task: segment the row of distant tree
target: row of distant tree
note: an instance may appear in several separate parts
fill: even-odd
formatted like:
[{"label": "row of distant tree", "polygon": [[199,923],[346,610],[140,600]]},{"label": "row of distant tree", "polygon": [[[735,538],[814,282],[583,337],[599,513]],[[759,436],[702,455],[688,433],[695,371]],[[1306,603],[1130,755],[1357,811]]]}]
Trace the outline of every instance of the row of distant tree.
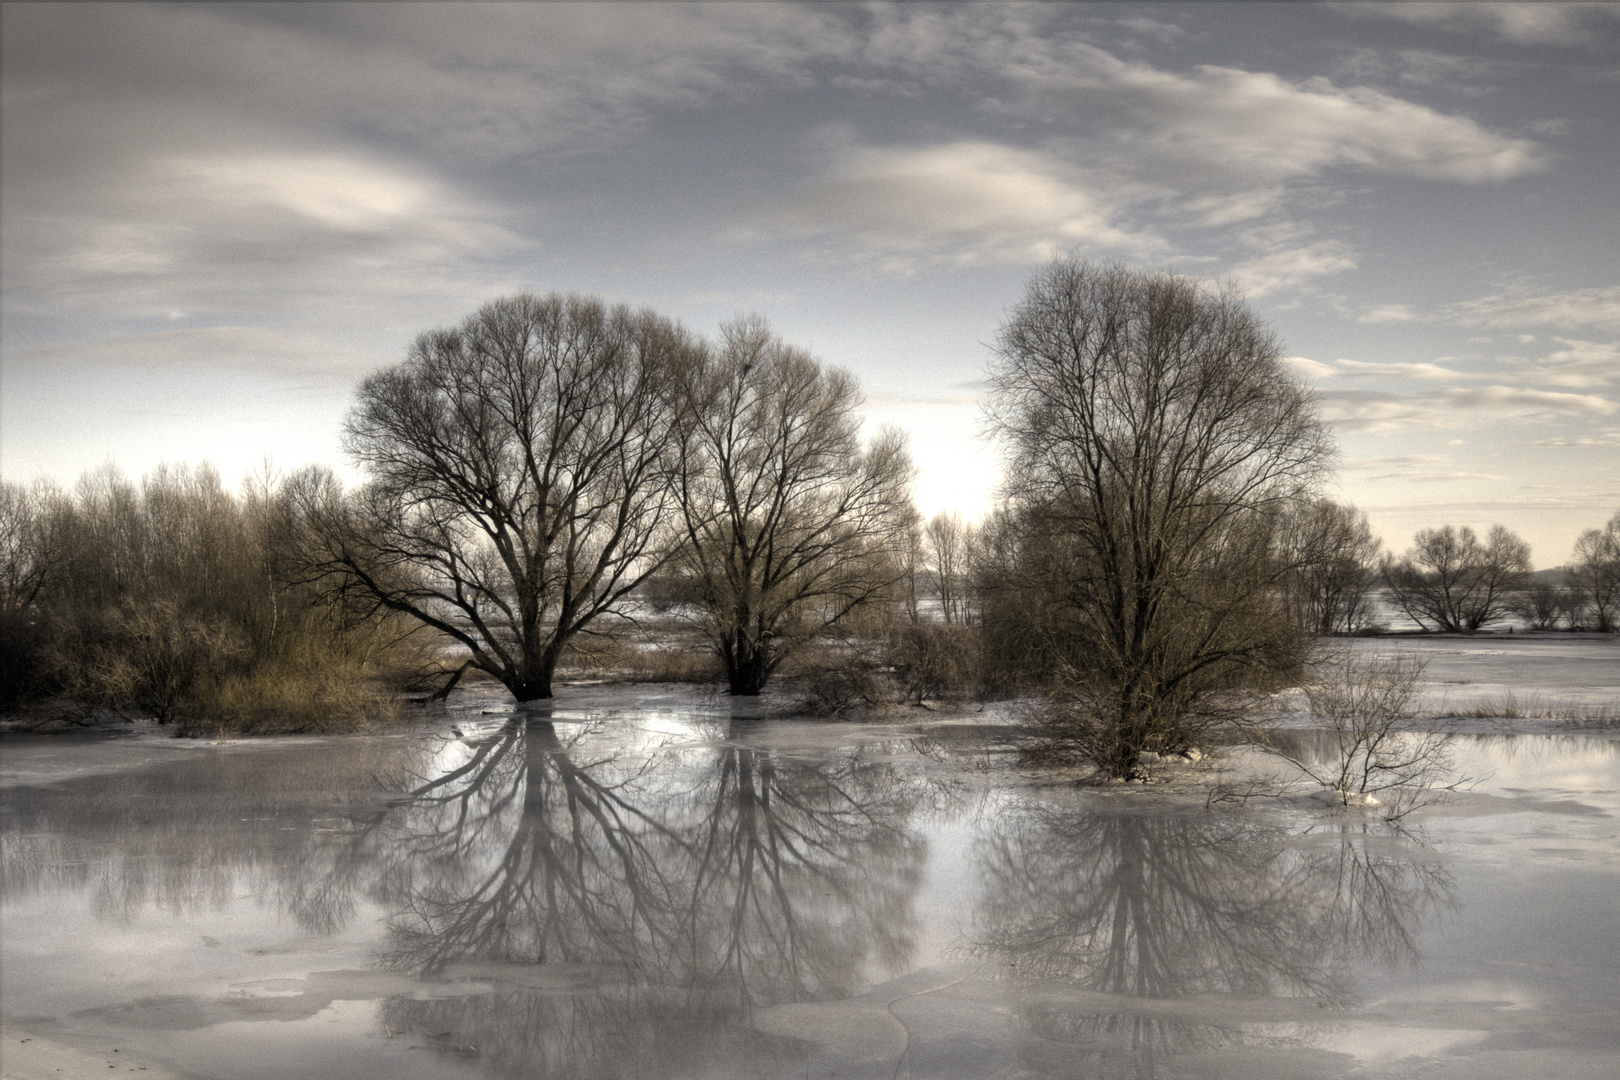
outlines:
[{"label": "row of distant tree", "polygon": [[[1371,530],[1364,511],[1322,499],[1306,504],[1284,523],[1283,540],[1295,569],[1284,591],[1295,617],[1319,635],[1356,635],[1390,631],[1390,614],[1404,615],[1416,628],[1433,631],[1468,633],[1513,620],[1532,630],[1620,631],[1620,511],[1602,527],[1583,531],[1567,566],[1532,573],[1527,543],[1502,525],[1493,526],[1482,539],[1469,525],[1420,530],[1404,555],[1389,554]],[[979,621],[980,600],[995,572],[993,531],[1008,524],[995,516],[979,528],[948,512],[929,520],[918,538],[920,571],[912,587],[922,589],[920,610],[947,623],[970,624]]]},{"label": "row of distant tree", "polygon": [[[152,711],[224,717],[358,709],[375,678],[414,679],[443,695],[469,670],[498,679],[520,702],[549,697],[559,663],[661,618],[694,629],[735,695],[755,695],[793,658],[819,648],[825,670],[892,672],[914,699],[945,689],[1041,693],[1054,730],[1111,775],[1130,776],[1141,753],[1185,751],[1252,713],[1253,694],[1298,682],[1316,636],[1371,628],[1380,595],[1425,627],[1472,632],[1541,599],[1524,543],[1506,530],[1426,529],[1403,557],[1382,556],[1362,514],[1322,499],[1335,448],[1310,393],[1284,367],[1280,343],[1237,295],[1184,278],[1059,259],[1037,274],[997,337],[989,415],[1008,464],[1000,506],[976,529],[948,516],[921,524],[908,493],[913,470],[898,432],[861,438],[855,380],[780,340],[760,319],[738,319],[707,340],[662,316],[574,296],[520,294],[491,302],[457,326],[421,334],[402,361],[363,381],[345,427],[345,447],[366,481],[352,490],[322,467],[254,481],[232,496],[210,470],[159,470],[137,485],[103,469],[69,492],[6,485],[0,511],[0,565],[8,694],[58,694]],[[1615,626],[1620,516],[1582,537],[1569,583],[1552,593],[1567,625]],[[860,679],[831,679],[829,699],[872,697]]]}]

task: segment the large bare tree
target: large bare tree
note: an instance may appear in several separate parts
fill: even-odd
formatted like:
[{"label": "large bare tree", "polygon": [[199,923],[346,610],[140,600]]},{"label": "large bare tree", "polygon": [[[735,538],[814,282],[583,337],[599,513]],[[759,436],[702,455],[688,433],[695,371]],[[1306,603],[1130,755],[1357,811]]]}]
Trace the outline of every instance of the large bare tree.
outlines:
[{"label": "large bare tree", "polygon": [[329,484],[307,483],[302,499],[321,549],[315,565],[385,608],[409,614],[463,646],[469,666],[495,676],[521,701],[551,697],[555,665],[571,640],[609,613],[658,565],[671,498],[671,422],[676,371],[696,350],[679,326],[653,312],[611,308],[590,297],[522,294],[495,300],[454,328],[423,333],[402,362],[365,379],[346,425],[346,448],[369,477],[355,501],[336,497]]},{"label": "large bare tree", "polygon": [[1008,552],[1012,565],[991,576],[1013,591],[1014,603],[989,600],[999,614],[991,634],[1043,638],[1034,651],[1056,691],[1049,717],[1064,742],[1113,777],[1133,776],[1142,751],[1177,752],[1208,738],[1212,726],[1238,717],[1245,695],[1293,672],[1305,642],[1305,627],[1286,616],[1280,519],[1311,494],[1333,450],[1311,395],[1284,368],[1277,339],[1238,297],[1181,277],[1059,259],[1038,273],[999,334],[990,418],[1006,446],[1009,537],[987,536],[987,550]]},{"label": "large bare tree", "polygon": [[913,471],[900,434],[886,430],[868,446],[860,439],[857,384],[847,372],[825,368],[806,352],[783,343],[760,319],[743,319],[723,327],[720,341],[690,373],[678,421],[684,463],[679,484],[685,535],[676,557],[702,627],[725,664],[732,694],[757,695],[794,645],[825,631],[862,604],[886,595],[904,576],[903,553],[915,514],[907,490]]}]

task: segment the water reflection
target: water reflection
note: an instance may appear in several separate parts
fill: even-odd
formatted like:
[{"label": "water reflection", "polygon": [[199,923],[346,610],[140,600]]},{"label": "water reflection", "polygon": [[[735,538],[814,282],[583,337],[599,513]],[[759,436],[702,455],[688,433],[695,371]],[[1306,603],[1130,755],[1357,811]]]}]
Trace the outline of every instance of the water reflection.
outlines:
[{"label": "water reflection", "polygon": [[351,921],[372,865],[373,849],[366,841],[387,816],[387,792],[379,788],[378,778],[401,773],[421,756],[417,743],[401,740],[351,740],[336,754],[293,744],[272,749],[230,747],[164,750],[153,765],[108,775],[5,792],[0,848],[0,900],[17,901],[39,894],[84,893],[97,920],[124,925],[149,908],[180,916],[207,910],[223,910],[246,897],[313,934],[333,934]]},{"label": "water reflection", "polygon": [[383,1014],[391,1029],[441,1035],[504,1068],[560,1076],[640,1074],[681,1062],[755,1060],[790,1050],[747,1029],[746,1014],[755,1005],[859,993],[869,979],[906,968],[917,931],[911,902],[927,855],[924,842],[906,826],[916,785],[856,753],[802,761],[737,740],[657,758],[593,748],[589,730],[565,736],[551,723],[518,720],[472,749],[469,759],[415,791],[398,819],[393,865],[384,879],[391,907],[383,965],[426,978],[453,976],[490,981],[494,993],[446,1000],[389,1000]]},{"label": "water reflection", "polygon": [[[961,761],[950,745],[799,746],[775,724],[722,719],[701,730],[522,718],[458,739],[404,739],[191,754],[157,768],[34,790],[7,801],[3,894],[8,901],[74,892],[96,896],[95,913],[111,925],[155,906],[178,914],[239,903],[245,895],[317,935],[381,925],[365,972],[309,955],[264,982],[237,982],[231,996],[142,998],[79,1014],[79,1022],[173,1032],[236,1021],[312,1019],[340,1001],[377,1001],[381,1030],[416,1045],[477,1048],[478,1066],[497,1076],[761,1075],[906,1067],[956,1076],[1023,1070],[1152,1077],[1189,1051],[1299,1043],[1353,1001],[1356,970],[1415,962],[1422,925],[1452,902],[1452,877],[1416,844],[1347,827],[1301,831],[1261,816],[1115,808],[1054,798],[991,796],[970,851],[969,796],[954,802],[934,780]],[[928,836],[959,838],[947,861],[978,884],[971,910],[938,913],[948,882],[927,882]],[[919,955],[947,955],[952,925],[963,927],[974,963],[916,971]]]},{"label": "water reflection", "polygon": [[[1017,807],[978,846],[985,892],[974,921],[974,952],[1008,965],[1017,981],[1062,980],[1029,998],[1022,1017],[1032,1034],[1073,1045],[1099,1075],[1157,1076],[1165,1060],[1192,1050],[1306,1038],[1308,1030],[1297,1023],[1266,1027],[1264,1009],[1232,1010],[1219,1003],[1237,996],[1292,999],[1331,1009],[1350,1003],[1349,969],[1370,959],[1389,965],[1416,960],[1416,933],[1423,921],[1453,901],[1451,874],[1409,845],[1349,827],[1300,837],[1284,827],[1209,815],[1148,814],[1033,805]],[[1275,1014],[1297,1020],[1298,1009]]]}]

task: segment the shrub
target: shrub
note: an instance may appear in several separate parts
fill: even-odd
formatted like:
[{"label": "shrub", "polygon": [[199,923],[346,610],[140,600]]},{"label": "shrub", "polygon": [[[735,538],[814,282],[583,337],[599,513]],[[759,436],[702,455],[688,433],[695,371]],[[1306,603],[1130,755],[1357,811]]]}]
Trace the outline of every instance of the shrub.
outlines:
[{"label": "shrub", "polygon": [[1274,738],[1267,748],[1290,763],[1341,806],[1380,806],[1385,819],[1394,820],[1469,782],[1455,773],[1449,735],[1433,730],[1413,730],[1413,700],[1424,666],[1422,659],[1401,656],[1361,658],[1345,653],[1320,662],[1304,689],[1312,717],[1327,726],[1326,753],[1305,754],[1302,747]]}]

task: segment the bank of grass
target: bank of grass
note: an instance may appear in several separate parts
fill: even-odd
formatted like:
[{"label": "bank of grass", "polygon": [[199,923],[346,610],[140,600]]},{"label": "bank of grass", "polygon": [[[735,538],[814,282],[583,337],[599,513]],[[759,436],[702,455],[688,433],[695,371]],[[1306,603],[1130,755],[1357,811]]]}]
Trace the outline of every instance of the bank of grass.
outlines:
[{"label": "bank of grass", "polygon": [[[873,620],[794,644],[772,676],[773,683],[796,694],[809,714],[839,717],[856,711],[980,698],[987,690],[978,628],[952,624],[891,619]],[[573,640],[558,665],[557,681],[666,682],[722,685],[726,679],[723,666],[707,638],[690,623],[674,618],[649,621],[614,633],[585,633]]]},{"label": "bank of grass", "polygon": [[288,653],[206,682],[193,693],[176,716],[177,730],[183,734],[252,734],[318,732],[362,729],[398,720],[404,712],[406,690],[418,683],[431,662],[424,650],[404,642],[392,642],[360,653],[329,649],[320,641],[303,641]]},{"label": "bank of grass", "polygon": [[0,587],[0,704],[14,716],[42,716],[66,723],[76,709],[84,719],[152,719],[186,733],[334,730],[397,717],[400,696],[430,668],[437,643],[399,616],[355,603],[337,583],[312,572],[296,555],[306,523],[274,478],[261,477],[229,492],[213,468],[160,466],[136,483],[111,466],[86,474],[73,489],[6,487]]},{"label": "bank of grass", "polygon": [[1620,728],[1620,705],[1596,704],[1555,697],[1550,698],[1538,693],[1520,695],[1511,689],[1464,707],[1443,709],[1438,715],[1438,719],[1498,719],[1551,721],[1568,728],[1603,729]]},{"label": "bank of grass", "polygon": [[355,729],[398,718],[404,693],[433,667],[428,639],[397,620],[378,619],[353,627],[333,618],[330,612],[310,610],[283,622],[269,638],[257,640],[230,621],[187,613],[156,601],[61,619],[46,637],[39,664],[54,695],[104,715],[156,720],[183,735],[285,733]]},{"label": "bank of grass", "polygon": [[667,682],[702,684],[721,681],[723,674],[721,664],[699,634],[689,626],[674,620],[660,620],[619,629],[615,632],[583,633],[572,639],[559,661],[556,676],[558,682],[595,681],[636,683]]}]

